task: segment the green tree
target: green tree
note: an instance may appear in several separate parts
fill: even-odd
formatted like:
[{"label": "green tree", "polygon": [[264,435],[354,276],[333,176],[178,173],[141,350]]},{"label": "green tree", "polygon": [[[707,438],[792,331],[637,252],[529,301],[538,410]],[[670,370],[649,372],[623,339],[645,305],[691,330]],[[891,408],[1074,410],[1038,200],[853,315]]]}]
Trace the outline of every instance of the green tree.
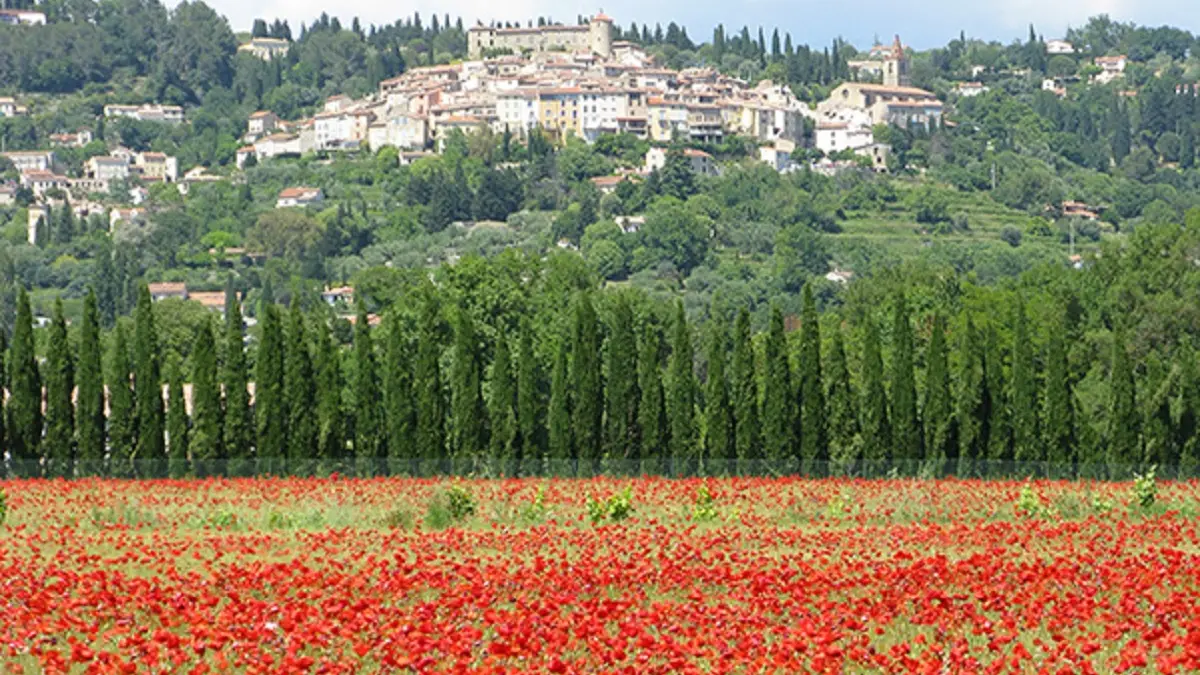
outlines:
[{"label": "green tree", "polygon": [[1181,478],[1194,478],[1200,466],[1200,434],[1198,430],[1200,418],[1200,378],[1197,374],[1195,351],[1189,346],[1185,346],[1178,351],[1179,369],[1178,406],[1179,414],[1176,426],[1176,443],[1180,453],[1179,472]]},{"label": "green tree", "polygon": [[164,406],[162,394],[162,379],[158,340],[151,297],[147,285],[143,281],[138,287],[135,315],[134,360],[135,366],[134,375],[138,429],[135,458],[145,469],[149,476],[163,476],[166,456]]},{"label": "green tree", "polygon": [[490,459],[503,475],[516,475],[514,445],[517,435],[515,406],[515,396],[511,357],[509,351],[507,338],[502,328],[498,335],[494,352],[489,383],[488,418],[491,424],[489,446]]},{"label": "green tree", "polygon": [[932,334],[926,357],[927,370],[923,411],[925,460],[927,466],[940,475],[945,469],[947,460],[953,456],[953,420],[946,346],[945,341],[945,321],[940,313],[934,313],[932,325]]},{"label": "green tree", "polygon": [[772,308],[769,329],[765,340],[762,425],[763,453],[767,471],[778,473],[787,473],[792,469],[790,461],[795,414],[792,398],[792,389],[790,369],[782,311],[777,306]]},{"label": "green tree", "polygon": [[413,461],[416,457],[415,428],[415,417],[412,372],[406,335],[399,318],[394,316],[390,319],[383,377],[383,393],[388,434],[388,446],[390,470],[393,474],[404,473],[414,474],[418,470]]},{"label": "green tree", "polygon": [[1126,477],[1139,466],[1142,456],[1140,444],[1140,418],[1137,407],[1133,371],[1122,332],[1118,330],[1113,333],[1110,381],[1108,430],[1106,435],[1108,472],[1114,477]]},{"label": "green tree", "polygon": [[669,449],[673,472],[694,475],[704,470],[704,462],[697,442],[695,430],[695,376],[693,370],[694,359],[689,328],[682,301],[676,303],[675,317],[672,328],[672,348],[668,371],[666,402],[670,436]]},{"label": "green tree", "polygon": [[821,364],[820,346],[821,342],[819,320],[810,284],[805,286],[802,294],[801,345],[799,371],[801,392],[800,405],[802,472],[806,475],[818,475],[827,470],[830,459],[826,416],[827,412]]},{"label": "green tree", "polygon": [[270,475],[280,475],[286,468],[285,462],[287,447],[286,431],[287,415],[284,386],[285,349],[282,322],[279,306],[269,299],[264,299],[258,312],[261,328],[261,337],[255,360],[255,396],[254,407],[258,472]]},{"label": "green tree", "polygon": [[285,447],[289,470],[304,475],[310,474],[313,468],[311,463],[316,454],[317,440],[317,427],[315,411],[316,389],[312,364],[313,360],[306,328],[305,317],[299,302],[299,294],[294,294],[288,314],[288,325],[285,335],[286,347],[284,351],[283,388],[284,409],[286,424]]},{"label": "green tree", "polygon": [[1073,416],[1073,395],[1069,377],[1067,357],[1062,324],[1058,323],[1051,328],[1046,351],[1042,427],[1047,458],[1052,470],[1071,477],[1074,472],[1076,434]]},{"label": "green tree", "polygon": [[733,403],[734,437],[738,474],[744,474],[754,469],[761,452],[758,406],[758,393],[754,351],[751,336],[749,312],[743,307],[739,312],[734,326],[731,382]]},{"label": "green tree", "polygon": [[913,335],[906,296],[901,292],[897,297],[893,315],[893,354],[891,364],[891,416],[895,459],[905,462],[906,468],[911,468],[914,461],[922,458],[921,443],[921,427],[918,419],[914,371],[914,358]]},{"label": "green tree", "polygon": [[883,366],[879,334],[873,318],[866,317],[863,341],[862,381],[860,387],[862,392],[861,419],[860,423],[864,466],[866,475],[873,475],[881,471],[892,457],[891,433],[888,416],[888,405],[884,382]]},{"label": "green tree", "polygon": [[1143,466],[1177,467],[1179,463],[1179,455],[1175,443],[1174,420],[1172,414],[1172,394],[1176,384],[1176,372],[1168,366],[1164,366],[1156,354],[1152,353],[1146,359],[1147,369],[1145,406],[1143,413],[1143,455],[1142,462]]},{"label": "green tree", "polygon": [[122,477],[133,475],[133,461],[137,435],[136,398],[132,385],[132,370],[126,329],[123,323],[117,322],[109,358],[108,386],[110,399],[109,420],[109,435],[111,471],[115,476]]},{"label": "green tree", "polygon": [[445,428],[446,405],[443,393],[440,367],[441,343],[440,333],[441,319],[440,308],[431,288],[427,287],[424,291],[425,296],[421,305],[420,330],[418,334],[417,355],[414,371],[414,383],[421,383],[416,387],[417,403],[416,413],[417,435],[417,453],[419,460],[426,462],[439,462],[445,458],[446,447]]},{"label": "green tree", "polygon": [[189,426],[189,419],[186,407],[181,369],[179,363],[170,363],[168,367],[168,376],[167,437],[168,443],[167,475],[174,479],[182,478],[188,474]]},{"label": "green tree", "polygon": [[607,364],[607,377],[605,390],[607,431],[606,436],[606,456],[612,462],[636,460],[638,454],[637,433],[638,404],[640,397],[637,380],[637,351],[633,312],[628,296],[622,293],[617,295],[614,306],[609,338],[606,342],[604,351]]},{"label": "green tree", "polygon": [[1013,418],[1010,408],[1010,399],[1004,373],[1004,355],[999,345],[998,333],[994,325],[988,325],[983,361],[985,382],[983,389],[984,415],[985,424],[983,431],[988,459],[1003,465],[1011,462],[1014,457]]},{"label": "green tree", "polygon": [[244,342],[244,327],[240,301],[230,276],[226,290],[224,359],[221,376],[224,391],[223,450],[230,463],[227,468],[229,475],[236,476],[246,475],[250,468],[249,460],[253,446],[254,428],[252,421],[247,379],[248,371]]},{"label": "green tree", "polygon": [[6,408],[9,451],[19,476],[33,476],[38,474],[38,461],[43,429],[42,404],[42,382],[38,371],[34,340],[32,312],[27,292],[22,288],[19,293],[9,363],[9,401]]},{"label": "green tree", "polygon": [[525,315],[520,319],[517,373],[517,421],[519,432],[519,465],[523,467],[522,473],[526,473],[539,466],[543,457],[541,420],[539,415],[541,406],[539,373],[533,347],[533,332]]},{"label": "green tree", "polygon": [[317,407],[317,473],[323,474],[341,467],[344,459],[346,443],[343,403],[343,385],[339,353],[332,336],[328,322],[322,318],[317,321],[315,364]]},{"label": "green tree", "polygon": [[727,326],[719,319],[712,319],[710,323],[707,356],[707,377],[705,385],[705,457],[709,466],[709,472],[728,473],[734,466],[736,458],[734,432],[729,385],[726,376],[726,352]]},{"label": "green tree", "polygon": [[571,423],[569,390],[568,349],[566,340],[560,340],[555,351],[555,358],[552,369],[549,407],[547,416],[548,438],[548,456],[551,473],[557,474],[566,470],[571,458]]},{"label": "green tree", "polygon": [[1011,404],[1014,453],[1015,462],[1023,464],[1045,461],[1044,449],[1038,433],[1037,420],[1038,402],[1037,398],[1035,365],[1023,301],[1018,298],[1014,311],[1013,326],[1013,354],[1009,400]]},{"label": "green tree", "polygon": [[82,320],[79,336],[77,375],[78,390],[76,419],[77,427],[78,468],[81,475],[95,475],[101,472],[106,445],[105,422],[105,398],[102,356],[100,337],[100,315],[97,296],[94,289],[90,289],[85,299]]},{"label": "green tree", "polygon": [[835,326],[833,333],[828,372],[826,398],[828,402],[828,425],[831,461],[841,475],[848,474],[860,459],[861,443],[857,440],[858,424],[856,409],[845,352],[844,341],[841,329]]},{"label": "green tree", "polygon": [[984,345],[971,317],[967,315],[963,329],[959,335],[958,346],[958,366],[955,379],[956,390],[955,423],[958,445],[957,452],[958,460],[957,475],[965,477],[977,474],[980,461],[988,457],[987,381],[985,374]]},{"label": "green tree", "polygon": [[696,193],[695,174],[692,168],[691,162],[680,147],[672,147],[667,153],[662,170],[659,173],[659,182],[661,194],[684,200]]},{"label": "green tree", "polygon": [[74,472],[75,447],[74,440],[74,408],[72,399],[74,387],[74,371],[68,339],[68,333],[61,298],[56,298],[48,342],[44,377],[46,388],[45,436],[42,440],[43,454],[46,462],[45,471],[49,477],[71,477]]},{"label": "green tree", "polygon": [[648,321],[643,329],[638,358],[638,379],[641,396],[639,404],[639,425],[642,435],[641,459],[645,469],[665,472],[668,467],[666,460],[667,455],[668,429],[660,360],[661,339],[658,329]]},{"label": "green tree", "polygon": [[385,420],[377,369],[377,363],[368,315],[360,296],[354,330],[354,452],[359,476],[369,476],[378,474],[387,455]]},{"label": "green tree", "polygon": [[217,462],[222,458],[221,435],[221,400],[217,374],[215,338],[212,320],[208,318],[197,332],[195,347],[192,357],[191,379],[193,390],[193,426],[189,443],[197,476],[214,475],[218,470]]},{"label": "green tree", "polygon": [[572,423],[576,457],[581,471],[596,473],[600,470],[602,434],[603,394],[601,367],[601,344],[598,318],[590,295],[585,292],[578,297],[575,305],[572,344],[571,375],[573,396]]}]

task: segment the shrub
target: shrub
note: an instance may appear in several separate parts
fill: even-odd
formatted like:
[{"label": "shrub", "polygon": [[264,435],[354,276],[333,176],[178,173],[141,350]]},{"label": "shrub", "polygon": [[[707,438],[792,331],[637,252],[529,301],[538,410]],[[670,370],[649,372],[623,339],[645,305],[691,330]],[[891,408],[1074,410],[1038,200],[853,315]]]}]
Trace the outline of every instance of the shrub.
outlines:
[{"label": "shrub", "polygon": [[1022,239],[1022,234],[1020,230],[1013,226],[1009,225],[1004,227],[1000,234],[1000,238],[1011,246],[1015,248],[1020,246]]},{"label": "shrub", "polygon": [[1157,495],[1156,466],[1152,466],[1143,474],[1135,474],[1135,479],[1133,485],[1133,501],[1140,508],[1147,509],[1151,507],[1156,503]]},{"label": "shrub", "polygon": [[628,485],[623,491],[609,496],[607,500],[602,501],[596,500],[589,500],[588,505],[589,518],[595,526],[606,521],[619,522],[628,518],[633,513],[632,500],[632,489]]},{"label": "shrub", "polygon": [[456,484],[449,487],[435,495],[429,504],[425,519],[426,525],[433,529],[442,529],[461,522],[476,513],[477,504],[474,497],[466,488]]},{"label": "shrub", "polygon": [[1048,508],[1043,505],[1039,497],[1033,489],[1031,484],[1027,482],[1022,488],[1017,502],[1015,508],[1018,515],[1031,518],[1040,517],[1048,515]]},{"label": "shrub", "polygon": [[384,527],[392,529],[411,529],[414,522],[414,517],[411,511],[406,508],[401,507],[388,512],[383,517],[381,522]]},{"label": "shrub", "polygon": [[715,499],[706,485],[702,485],[697,491],[692,515],[693,519],[699,522],[708,522],[718,519],[719,513],[715,505]]}]

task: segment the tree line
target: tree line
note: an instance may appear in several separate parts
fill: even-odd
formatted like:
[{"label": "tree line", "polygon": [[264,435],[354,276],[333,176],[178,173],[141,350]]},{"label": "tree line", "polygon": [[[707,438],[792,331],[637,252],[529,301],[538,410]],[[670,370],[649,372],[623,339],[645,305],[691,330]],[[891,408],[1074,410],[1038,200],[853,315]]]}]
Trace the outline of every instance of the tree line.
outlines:
[{"label": "tree line", "polygon": [[[804,287],[799,318],[773,307],[766,331],[754,335],[748,311],[738,310],[731,324],[715,316],[697,332],[678,301],[661,322],[641,310],[628,292],[578,291],[548,332],[535,330],[528,315],[495,318],[495,326],[480,326],[473,312],[442,297],[428,281],[376,327],[360,297],[350,346],[339,346],[326,313],[305,309],[298,293],[287,307],[263,300],[250,350],[239,297],[229,286],[223,325],[209,318],[197,332],[188,368],[163,363],[149,288],[139,284],[131,331],[118,321],[103,353],[101,312],[95,291],[88,293],[76,341],[70,340],[61,301],[56,303],[42,360],[37,356],[29,297],[21,291],[11,343],[4,350],[7,391],[2,430],[8,470],[17,476],[169,477],[270,474],[416,475],[465,472],[489,475],[591,475],[609,472],[679,475],[1038,475],[1122,478],[1151,465],[1189,477],[1197,471],[1196,423],[1200,392],[1194,353],[1184,348],[1153,391],[1136,392],[1133,365],[1119,329],[1112,342],[1106,426],[1099,438],[1083,422],[1068,367],[1064,330],[1051,330],[1043,354],[1034,354],[1024,302],[1018,297],[1011,310],[1012,337],[1003,346],[993,325],[976,326],[968,313],[951,329],[938,311],[915,321],[903,291],[894,294],[888,326],[866,317],[852,326],[826,321],[825,337],[810,285]],[[916,333],[928,333],[923,355],[916,354]]]}]

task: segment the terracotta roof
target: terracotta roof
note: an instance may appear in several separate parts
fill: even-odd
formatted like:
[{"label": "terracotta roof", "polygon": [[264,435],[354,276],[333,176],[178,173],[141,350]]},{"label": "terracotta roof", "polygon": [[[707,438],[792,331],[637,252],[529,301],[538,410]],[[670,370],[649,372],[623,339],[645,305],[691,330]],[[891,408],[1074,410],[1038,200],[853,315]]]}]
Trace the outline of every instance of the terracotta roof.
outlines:
[{"label": "terracotta roof", "polygon": [[148,289],[152,295],[173,294],[187,294],[186,283],[180,282],[156,282],[148,284]]},{"label": "terracotta roof", "polygon": [[279,193],[279,199],[286,199],[299,198],[307,196],[315,196],[320,190],[319,188],[305,187],[289,187],[291,188],[286,188]]},{"label": "terracotta roof", "polygon": [[250,119],[257,119],[275,115],[270,111],[257,111],[250,115]]}]

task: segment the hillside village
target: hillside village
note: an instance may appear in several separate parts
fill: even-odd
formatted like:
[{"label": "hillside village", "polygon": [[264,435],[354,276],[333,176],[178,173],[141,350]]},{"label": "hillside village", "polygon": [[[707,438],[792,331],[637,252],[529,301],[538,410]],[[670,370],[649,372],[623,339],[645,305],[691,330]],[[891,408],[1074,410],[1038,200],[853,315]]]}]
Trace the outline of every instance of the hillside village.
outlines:
[{"label": "hillside village", "polygon": [[[613,19],[599,13],[583,24],[504,27],[477,25],[468,29],[468,58],[455,63],[415,68],[380,83],[377,92],[357,100],[341,95],[329,97],[313,117],[285,120],[269,110],[256,111],[247,120],[244,144],[236,153],[236,167],[273,158],[398,148],[402,164],[442,150],[452,133],[473,134],[484,130],[522,140],[536,130],[554,142],[576,137],[590,143],[607,134],[629,134],[661,147],[674,142],[712,144],[737,135],[757,145],[759,159],[782,173],[804,167],[826,173],[863,165],[886,173],[890,146],[875,139],[880,125],[931,130],[942,124],[947,104],[931,92],[911,86],[909,51],[897,37],[890,45],[877,45],[849,65],[856,79],[842,83],[814,107],[800,100],[789,88],[768,79],[752,84],[709,68],[667,69],[637,43],[613,40]],[[78,176],[58,173],[53,149],[4,153],[20,173],[19,185],[0,185],[0,204],[11,203],[18,189],[29,190],[37,202],[29,211],[28,241],[38,241],[38,223],[48,207],[59,206],[67,194],[77,217],[110,211],[97,197],[115,181],[179,183],[181,193],[195,182],[221,179],[196,166],[181,177],[177,159],[153,152],[136,153],[118,145],[103,156],[91,157]],[[174,105],[111,105],[105,105],[103,116],[178,125],[184,122],[184,108]],[[285,57],[289,40],[256,36],[238,50],[266,61]],[[1092,80],[1102,85],[1120,78],[1127,62],[1126,57],[1097,57]],[[83,147],[93,140],[89,129],[53,134],[51,142],[63,147]],[[720,166],[703,150],[690,149],[691,165],[698,173],[715,174]],[[0,116],[26,116],[28,109],[11,96],[0,98]],[[959,98],[974,97],[989,89],[978,82],[958,82],[952,93]],[[111,225],[144,214],[144,209],[111,209]],[[650,151],[638,173],[644,176],[662,164],[662,152]],[[32,12],[0,13],[27,26],[45,23]],[[1073,54],[1070,42],[1052,39],[1045,44],[1050,54]],[[1049,78],[1042,88],[1065,96],[1065,81]],[[135,185],[129,194],[135,207],[146,197],[145,188]],[[622,177],[595,180],[611,189]],[[294,201],[280,194],[280,207]]]}]

